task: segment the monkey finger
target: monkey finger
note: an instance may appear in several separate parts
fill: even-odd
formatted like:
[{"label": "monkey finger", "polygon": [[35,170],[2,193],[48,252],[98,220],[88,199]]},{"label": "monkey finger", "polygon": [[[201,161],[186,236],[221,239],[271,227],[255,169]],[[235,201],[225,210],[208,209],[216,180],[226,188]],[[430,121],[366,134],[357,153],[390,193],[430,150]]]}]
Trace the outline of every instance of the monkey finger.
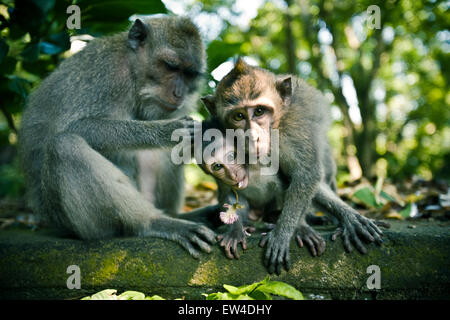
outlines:
[{"label": "monkey finger", "polygon": [[202,250],[203,251],[209,253],[211,252],[211,248],[210,245],[209,245],[198,237],[194,235],[195,236],[190,237],[190,241],[193,243],[194,243],[199,246]]},{"label": "monkey finger", "polygon": [[268,236],[266,235],[264,235],[261,239],[259,243],[260,248],[261,247],[265,247],[268,240]]},{"label": "monkey finger", "polygon": [[319,256],[323,253],[325,249],[324,247],[325,243],[321,237],[316,236],[312,236],[311,238],[314,243],[317,255],[318,256]]},{"label": "monkey finger", "polygon": [[217,235],[216,237],[216,241],[221,241],[224,237],[224,235]]},{"label": "monkey finger", "polygon": [[241,243],[241,245],[243,249],[243,250],[247,250],[247,243],[245,238],[244,238]]},{"label": "monkey finger", "polygon": [[234,255],[232,254],[230,250],[232,248],[229,246],[225,246],[224,248],[226,255],[226,257],[230,259],[234,259]]},{"label": "monkey finger", "polygon": [[280,254],[277,258],[276,262],[275,269],[277,275],[281,275],[281,274],[283,267],[283,256]]},{"label": "monkey finger", "polygon": [[348,233],[346,230],[343,232],[343,236],[344,246],[345,250],[349,253],[352,252],[352,248]]},{"label": "monkey finger", "polygon": [[388,229],[392,226],[388,223],[383,221],[374,220],[374,223],[378,226],[380,226]]},{"label": "monkey finger", "polygon": [[285,251],[284,258],[284,263],[286,271],[289,271],[291,266],[290,263],[290,258],[289,249]]},{"label": "monkey finger", "polygon": [[315,246],[310,237],[305,237],[304,240],[307,245],[308,248],[312,256],[316,256],[317,254],[317,252]]},{"label": "monkey finger", "polygon": [[356,234],[357,233],[353,233],[351,237],[352,239],[352,241],[357,249],[360,253],[365,254],[367,253],[367,250],[361,241]]},{"label": "monkey finger", "polygon": [[190,255],[196,259],[198,259],[200,255],[199,253],[192,245],[187,239],[180,239],[176,241],[185,249],[190,253]]},{"label": "monkey finger", "polygon": [[297,242],[299,247],[302,248],[303,246],[303,242],[300,236],[298,234],[296,237]]},{"label": "monkey finger", "polygon": [[249,234],[250,234],[256,231],[256,228],[252,226],[248,226],[244,228],[244,232],[248,233]]},{"label": "monkey finger", "polygon": [[379,228],[375,222],[375,220],[367,219],[365,219],[366,224],[371,226],[372,228],[376,230],[376,231],[379,235],[383,235],[383,231]]},{"label": "monkey finger", "polygon": [[332,234],[331,239],[333,241],[334,241],[343,234],[343,229],[341,228],[337,228],[335,232]]},{"label": "monkey finger", "polygon": [[201,225],[200,227],[195,230],[197,234],[201,235],[202,237],[212,244],[216,243],[216,236],[215,232],[214,232],[205,226]]},{"label": "monkey finger", "polygon": [[237,246],[238,242],[237,241],[233,241],[232,247],[230,248],[232,248],[232,252],[235,258],[237,259],[241,258],[240,257],[239,251]]},{"label": "monkey finger", "polygon": [[375,238],[371,235],[366,226],[365,227],[360,224],[357,224],[355,227],[356,232],[362,237],[369,242],[374,242],[375,240]]}]

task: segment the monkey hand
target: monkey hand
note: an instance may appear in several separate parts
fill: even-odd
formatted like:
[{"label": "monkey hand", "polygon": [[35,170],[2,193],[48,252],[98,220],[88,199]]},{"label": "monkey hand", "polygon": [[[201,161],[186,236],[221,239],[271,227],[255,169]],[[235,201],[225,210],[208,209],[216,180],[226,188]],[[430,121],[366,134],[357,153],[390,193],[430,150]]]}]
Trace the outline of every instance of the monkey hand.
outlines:
[{"label": "monkey hand", "polygon": [[168,133],[169,133],[167,138],[171,141],[167,145],[175,145],[179,143],[179,140],[175,138],[175,140],[171,137],[188,137],[191,139],[191,143],[193,143],[195,135],[201,131],[201,126],[199,122],[195,120],[188,116],[187,116],[176,119],[168,120],[162,120],[166,122],[165,124]]},{"label": "monkey hand", "polygon": [[247,236],[250,236],[247,227],[242,228],[241,226],[237,227],[231,226],[228,231],[223,234],[217,236],[216,238],[219,242],[220,246],[224,248],[227,258],[232,259],[239,259],[240,255],[239,256],[238,244],[241,243],[243,250],[247,250],[247,245],[246,240]]},{"label": "monkey hand", "polygon": [[322,255],[325,250],[326,246],[326,242],[325,241],[320,234],[311,227],[305,223],[303,223],[296,229],[295,233],[295,237],[300,248],[302,248],[304,244],[307,246],[313,256],[318,256]]},{"label": "monkey hand", "polygon": [[266,251],[264,257],[264,264],[270,274],[277,273],[275,274],[280,275],[283,267],[288,271],[290,267],[290,258],[289,254],[290,242],[291,237],[284,233],[284,234],[279,232],[275,226],[275,229],[263,235],[263,237],[260,242],[260,247],[266,247]]},{"label": "monkey hand", "polygon": [[332,235],[331,240],[335,241],[337,237],[341,236],[343,237],[344,247],[347,252],[352,252],[351,242],[357,249],[357,250],[363,254],[367,253],[367,250],[361,240],[368,242],[375,242],[380,246],[383,242],[382,237],[383,233],[378,226],[389,228],[390,224],[380,221],[376,221],[365,217],[357,213],[350,213],[342,217],[341,224]]},{"label": "monkey hand", "polygon": [[198,247],[203,251],[209,253],[211,252],[211,248],[210,244],[215,244],[215,233],[204,225],[188,221],[177,219],[164,217],[152,223],[150,231],[147,235],[158,237],[175,241],[188,251],[194,258],[199,258],[199,252],[194,246],[194,245]]}]

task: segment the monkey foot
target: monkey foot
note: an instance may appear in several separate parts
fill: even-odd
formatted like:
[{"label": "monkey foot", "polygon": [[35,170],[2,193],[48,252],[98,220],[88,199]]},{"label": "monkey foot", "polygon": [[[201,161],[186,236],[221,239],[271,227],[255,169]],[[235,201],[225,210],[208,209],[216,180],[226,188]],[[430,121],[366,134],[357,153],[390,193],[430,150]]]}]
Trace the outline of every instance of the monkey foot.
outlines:
[{"label": "monkey foot", "polygon": [[246,237],[251,235],[249,232],[254,232],[256,228],[252,227],[245,227],[243,228],[232,228],[227,232],[216,237],[217,241],[220,241],[219,245],[224,248],[226,256],[230,259],[235,259],[233,258],[239,259],[240,257],[238,247],[239,242],[244,250],[248,249],[247,248]]},{"label": "monkey foot", "polygon": [[352,244],[356,247],[359,252],[363,254],[367,253],[367,250],[362,242],[364,241],[369,243],[374,241],[377,245],[381,245],[383,242],[382,238],[383,232],[378,226],[386,228],[390,228],[390,224],[380,221],[369,219],[359,214],[352,214],[344,217],[343,222],[341,224],[331,236],[331,241],[336,241],[337,237],[342,236],[345,250],[348,252],[352,252]]},{"label": "monkey foot", "polygon": [[295,233],[295,237],[300,248],[305,244],[313,256],[318,256],[322,255],[325,250],[326,246],[326,242],[325,241],[320,234],[311,227],[307,225],[302,225],[297,228]]},{"label": "monkey foot", "polygon": [[265,266],[270,274],[277,273],[275,274],[280,275],[283,268],[287,271],[290,269],[290,256],[289,254],[290,238],[283,234],[278,233],[276,228],[269,232],[264,234],[259,244],[261,248],[262,247],[266,247],[266,250],[263,261]]}]

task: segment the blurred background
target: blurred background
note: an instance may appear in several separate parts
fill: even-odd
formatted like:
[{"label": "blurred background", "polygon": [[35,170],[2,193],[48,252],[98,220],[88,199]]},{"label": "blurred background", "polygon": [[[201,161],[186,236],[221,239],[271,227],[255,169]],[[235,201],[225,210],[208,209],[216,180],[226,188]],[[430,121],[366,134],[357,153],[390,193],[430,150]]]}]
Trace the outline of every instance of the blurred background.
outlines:
[{"label": "blurred background", "polygon": [[[293,73],[322,91],[330,103],[333,125],[329,135],[339,169],[338,180],[342,197],[370,213],[398,219],[422,216],[449,217],[450,197],[447,186],[450,179],[450,94],[448,87],[450,59],[450,1],[426,0],[347,1],[313,0],[170,0],[98,1],[36,0],[2,1],[0,5],[0,210],[4,217],[18,210],[26,210],[23,200],[25,186],[17,161],[17,134],[26,97],[61,61],[80,50],[91,38],[126,30],[136,15],[162,14],[189,15],[200,29],[208,52],[208,72],[203,94],[211,93],[220,79],[232,68],[235,58],[240,54],[249,63],[266,68],[276,73]],[[186,167],[187,187],[186,210],[214,202],[215,184],[193,164]],[[67,30],[66,21],[70,15],[65,11],[73,3],[81,8],[81,30]],[[198,119],[208,116],[206,110],[199,104]]]}]

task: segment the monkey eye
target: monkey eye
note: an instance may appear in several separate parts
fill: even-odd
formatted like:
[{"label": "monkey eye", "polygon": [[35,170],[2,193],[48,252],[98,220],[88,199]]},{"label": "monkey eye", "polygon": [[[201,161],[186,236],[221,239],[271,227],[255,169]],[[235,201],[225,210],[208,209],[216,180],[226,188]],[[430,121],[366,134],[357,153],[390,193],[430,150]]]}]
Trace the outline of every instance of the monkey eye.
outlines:
[{"label": "monkey eye", "polygon": [[175,64],[170,62],[164,61],[164,65],[168,71],[170,71],[174,72],[179,70],[178,66]]},{"label": "monkey eye", "polygon": [[234,152],[230,152],[226,154],[226,159],[227,163],[231,163],[235,160],[236,156],[236,153]]},{"label": "monkey eye", "polygon": [[257,117],[261,116],[265,113],[265,109],[262,107],[257,107],[254,112],[254,116],[258,116]]},{"label": "monkey eye", "polygon": [[218,171],[222,169],[223,167],[223,165],[218,163],[214,163],[212,166],[213,171]]},{"label": "monkey eye", "polygon": [[200,72],[193,70],[189,70],[189,69],[184,71],[185,76],[192,79],[192,78],[196,78],[200,76],[201,74]]},{"label": "monkey eye", "polygon": [[233,117],[233,120],[238,121],[242,121],[244,118],[244,114],[240,112],[236,113]]}]

